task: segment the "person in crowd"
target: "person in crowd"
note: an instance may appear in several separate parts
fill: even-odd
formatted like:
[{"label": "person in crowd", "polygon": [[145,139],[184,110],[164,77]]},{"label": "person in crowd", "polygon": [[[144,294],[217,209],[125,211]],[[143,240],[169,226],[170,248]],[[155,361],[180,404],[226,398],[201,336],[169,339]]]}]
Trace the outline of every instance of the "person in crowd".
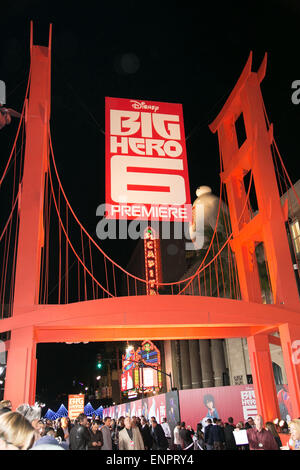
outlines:
[{"label": "person in crowd", "polygon": [[101,430],[99,430],[99,425],[98,421],[94,420],[92,420],[89,430],[90,432],[90,441],[88,445],[88,450],[100,450],[103,445],[103,438]]},{"label": "person in crowd", "polygon": [[103,438],[103,444],[101,448],[101,450],[112,450],[112,446],[111,429],[110,424],[111,426],[111,418],[109,417],[105,417],[104,420],[104,424],[101,428],[101,430]]},{"label": "person in crowd", "polygon": [[136,424],[139,429],[140,431],[141,429],[141,418],[140,417],[136,417]]},{"label": "person in crowd", "polygon": [[69,446],[70,442],[69,438],[70,436],[71,424],[69,418],[65,417],[62,417],[60,421],[59,425],[56,431],[56,437],[62,438],[61,439],[61,441],[65,441]]},{"label": "person in crowd", "polygon": [[56,433],[55,429],[51,426],[46,426],[45,431],[45,435],[47,435],[51,436],[55,438],[56,437]]},{"label": "person in crowd", "polygon": [[28,404],[23,404],[19,406],[18,406],[16,410],[16,412],[17,412],[24,416],[32,425],[35,429],[39,430],[39,428],[38,424],[41,418],[41,409],[39,406],[33,405],[35,406],[31,406]]},{"label": "person in crowd", "polygon": [[187,429],[184,421],[183,423],[182,421],[180,431],[179,431],[181,442],[182,440],[182,448],[185,449],[188,447],[190,448],[191,444],[193,443],[192,434],[191,430]]},{"label": "person in crowd", "polygon": [[0,415],[4,414],[11,411],[10,408],[6,407],[2,407],[4,408],[0,408]]},{"label": "person in crowd", "polygon": [[131,417],[127,416],[124,421],[125,426],[124,429],[119,432],[119,450],[144,450],[144,444],[143,439],[138,427],[136,426],[133,427]]},{"label": "person in crowd", "polygon": [[278,450],[278,446],[271,432],[263,427],[263,420],[262,416],[258,415],[254,419],[255,427],[247,430],[247,434],[249,443],[250,450]]},{"label": "person in crowd", "polygon": [[26,450],[31,448],[35,440],[35,431],[30,423],[24,416],[17,412],[10,412],[5,413],[0,416],[0,450]]},{"label": "person in crowd", "polygon": [[[236,442],[235,441],[233,431],[236,429],[230,421],[229,422],[230,418],[228,418],[228,423],[225,423],[224,432],[225,444],[226,450],[237,450]],[[233,419],[232,422],[233,424]]]},{"label": "person in crowd", "polygon": [[162,427],[160,424],[158,424],[156,420],[152,420],[150,432],[151,432],[151,436],[153,441],[152,444],[152,449],[155,450],[164,450],[168,449],[168,444],[169,444]]},{"label": "person in crowd", "polygon": [[228,418],[228,423],[232,430],[233,430],[235,429],[234,422],[233,418],[231,417]]},{"label": "person in crowd", "polygon": [[[240,430],[247,430],[246,426],[247,422],[244,424],[245,423],[241,421],[237,423],[235,430],[239,431]],[[237,450],[249,450],[249,444],[245,444],[243,445],[237,445]],[[252,428],[248,426],[248,429]]]},{"label": "person in crowd", "polygon": [[245,425],[245,429],[250,429],[255,427],[255,425],[254,421],[252,417],[249,417],[246,422]]},{"label": "person in crowd", "polygon": [[216,410],[215,406],[214,399],[213,395],[209,394],[205,394],[207,395],[204,395],[203,400],[204,404],[207,408],[208,409],[206,417],[211,419],[215,418],[219,419],[218,411]]},{"label": "person in crowd", "polygon": [[289,427],[286,421],[284,420],[280,420],[279,423],[280,432],[284,434],[288,434],[289,432]]},{"label": "person in crowd", "polygon": [[10,411],[12,411],[12,404],[10,400],[2,400],[0,403],[0,409],[7,408],[9,408]]},{"label": "person in crowd", "polygon": [[22,404],[17,407],[16,412],[20,413],[22,415],[27,419],[35,430],[35,439],[37,440],[41,437],[40,433],[41,423],[40,424],[41,416],[41,408],[37,405],[31,406],[28,404]]},{"label": "person in crowd", "polygon": [[180,436],[181,423],[182,422],[178,421],[174,429],[174,450],[180,450],[183,448],[182,443]]},{"label": "person in crowd", "polygon": [[37,422],[36,429],[38,430],[40,437],[43,437],[45,434],[45,430],[46,426],[43,420],[41,419]]},{"label": "person in crowd", "polygon": [[66,442],[62,443],[60,438],[55,438],[56,433],[54,429],[50,427],[46,427],[44,435],[39,439],[35,442],[30,450],[69,450],[69,446]]},{"label": "person in crowd", "polygon": [[137,425],[137,418],[136,416],[132,416],[131,419],[131,425],[132,427],[136,427]]},{"label": "person in crowd", "polygon": [[150,428],[145,417],[142,417],[141,420],[141,427],[140,431],[143,439],[145,451],[151,449],[153,440],[151,435]]},{"label": "person in crowd", "polygon": [[293,419],[289,424],[290,434],[291,432],[291,438],[293,442],[294,451],[295,450],[300,450],[300,419]]},{"label": "person in crowd", "polygon": [[171,449],[172,443],[172,437],[171,430],[166,418],[165,416],[162,420],[162,422],[161,426],[163,429],[165,435],[168,441],[168,448]]},{"label": "person in crowd", "polygon": [[111,419],[111,425],[110,423],[111,430],[112,448],[112,450],[117,450],[118,448],[118,433],[117,424],[115,419]]},{"label": "person in crowd", "polygon": [[223,443],[225,440],[224,431],[221,426],[220,423],[221,420],[214,418],[213,421],[213,426],[211,429],[211,433],[213,444],[214,451],[215,450],[223,450]]},{"label": "person in crowd", "polygon": [[212,434],[212,430],[213,426],[212,421],[209,417],[206,422],[207,422],[204,433],[204,439],[207,451],[208,450],[213,450],[214,446],[214,442]]},{"label": "person in crowd", "polygon": [[272,422],[268,421],[267,423],[266,421],[266,429],[269,430],[272,434],[278,446],[278,450],[279,449],[282,447],[282,443],[277,431],[276,428],[275,424]]},{"label": "person in crowd", "polygon": [[118,419],[117,429],[119,433],[125,426],[124,422],[125,418],[126,417],[122,416]]},{"label": "person in crowd", "polygon": [[69,438],[70,446],[70,450],[87,450],[91,439],[90,434],[87,428],[87,422],[88,424],[87,416],[82,412],[77,418],[77,424],[71,429]]},{"label": "person in crowd", "polygon": [[202,430],[203,427],[201,422],[197,424],[197,429],[195,434],[194,443],[194,450],[204,450],[205,448],[204,434]]}]

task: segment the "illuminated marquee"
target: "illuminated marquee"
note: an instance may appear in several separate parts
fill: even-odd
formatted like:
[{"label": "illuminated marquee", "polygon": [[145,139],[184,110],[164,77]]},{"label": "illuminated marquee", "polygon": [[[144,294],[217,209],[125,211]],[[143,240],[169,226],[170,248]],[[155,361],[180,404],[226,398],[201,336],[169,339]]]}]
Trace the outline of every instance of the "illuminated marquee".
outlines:
[{"label": "illuminated marquee", "polygon": [[159,349],[149,340],[144,340],[140,348],[137,349],[136,353],[136,357],[139,362],[142,362],[144,367],[140,367],[140,388],[143,387],[145,392],[149,391],[158,390],[162,388],[162,377],[161,372],[156,369],[161,369],[161,357]]},{"label": "illuminated marquee", "polygon": [[133,391],[147,393],[157,391],[162,388],[162,376],[160,371],[161,365],[161,357],[159,349],[149,340],[145,340],[137,350],[135,351],[133,346],[127,348],[126,352],[122,357],[121,391],[125,393],[135,393]]},{"label": "illuminated marquee", "polygon": [[123,392],[134,389],[135,387],[135,370],[137,365],[135,362],[136,360],[135,355],[135,351],[133,346],[126,348],[126,353],[122,357],[122,364],[121,387],[121,391]]},{"label": "illuminated marquee", "polygon": [[191,220],[190,197],[182,106],[178,104],[155,102],[142,102],[128,99],[106,98],[106,194],[107,214],[108,218],[176,221],[181,222]]}]

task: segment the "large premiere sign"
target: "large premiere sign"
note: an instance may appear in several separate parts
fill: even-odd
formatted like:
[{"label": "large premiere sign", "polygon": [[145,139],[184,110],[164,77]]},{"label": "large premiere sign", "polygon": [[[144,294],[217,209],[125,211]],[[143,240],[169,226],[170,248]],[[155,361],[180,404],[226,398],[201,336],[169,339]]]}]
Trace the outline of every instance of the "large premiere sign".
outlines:
[{"label": "large premiere sign", "polygon": [[68,398],[68,415],[71,421],[72,420],[77,418],[79,414],[84,413],[84,396],[83,394],[80,394],[76,395],[69,395]]},{"label": "large premiere sign", "polygon": [[106,204],[108,218],[171,221],[183,222],[191,220],[190,197],[182,106],[177,104],[106,97]]}]

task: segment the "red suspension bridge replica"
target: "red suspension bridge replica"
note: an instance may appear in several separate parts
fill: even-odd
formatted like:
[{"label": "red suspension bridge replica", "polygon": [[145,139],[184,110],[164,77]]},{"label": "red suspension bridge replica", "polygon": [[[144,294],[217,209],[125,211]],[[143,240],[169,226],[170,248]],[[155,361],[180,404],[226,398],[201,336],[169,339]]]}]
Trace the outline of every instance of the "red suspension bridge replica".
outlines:
[{"label": "red suspension bridge replica", "polygon": [[[195,273],[189,278],[168,284],[156,282],[157,293],[161,287],[168,289],[168,295],[149,295],[149,281],[132,275],[108,257],[80,223],[65,194],[56,167],[50,133],[51,27],[48,47],[34,45],[31,26],[31,65],[27,90],[16,138],[8,161],[0,182],[1,186],[10,169],[14,169],[11,212],[0,235],[0,242],[4,245],[1,284],[1,302],[0,333],[11,332],[10,339],[5,342],[7,353],[7,365],[4,397],[11,400],[13,408],[24,402],[34,404],[37,372],[36,348],[38,343],[140,340],[145,337],[154,340],[230,338],[244,336],[247,340],[258,412],[267,420],[280,416],[270,354],[269,343],[281,345],[294,417],[300,416],[300,364],[296,351],[300,338],[300,307],[296,276],[299,271],[294,269],[287,235],[288,217],[288,199],[282,207],[280,197],[285,190],[277,184],[277,172],[282,170],[287,187],[293,188],[273,137],[273,128],[268,120],[260,88],[260,84],[265,76],[267,61],[265,57],[257,72],[252,71],[252,53],[223,108],[209,127],[212,132],[218,134],[220,153],[220,201],[218,219],[224,218],[228,239],[205,265],[205,258]],[[55,233],[59,242],[57,303],[49,303],[49,264],[54,253],[49,253],[51,230],[55,217],[58,227]],[[256,243],[263,243],[272,294],[272,304],[263,303],[255,252]],[[214,270],[222,273],[218,280],[218,296],[211,296],[211,286],[207,280],[204,288],[201,276]],[[230,296],[225,293],[221,254],[227,252],[231,283]],[[235,123],[242,112],[244,119],[247,140],[239,147]],[[258,210],[255,214],[250,210],[249,193],[251,184],[255,185]],[[95,264],[103,270],[105,283],[101,284],[96,278]],[[71,279],[68,274],[71,261],[77,264],[76,279]],[[78,299],[71,298],[70,282],[78,287]],[[250,174],[249,191],[245,190],[243,179],[246,173]],[[225,198],[229,211],[228,218],[222,208],[221,197]],[[126,294],[121,293],[120,284],[126,287]],[[21,141],[21,152],[17,152],[17,143]],[[216,229],[212,238],[218,238]],[[294,190],[298,205],[300,200]]]}]

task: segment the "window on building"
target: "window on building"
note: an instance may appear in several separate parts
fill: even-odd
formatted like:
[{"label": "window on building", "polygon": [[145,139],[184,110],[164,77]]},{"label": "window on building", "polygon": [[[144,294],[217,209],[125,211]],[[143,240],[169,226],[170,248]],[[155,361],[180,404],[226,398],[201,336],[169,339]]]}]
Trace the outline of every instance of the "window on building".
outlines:
[{"label": "window on building", "polygon": [[223,386],[227,386],[230,385],[230,380],[228,370],[225,372],[223,372]]},{"label": "window on building", "polygon": [[296,254],[299,254],[300,252],[300,227],[299,222],[300,221],[296,220],[290,226],[291,231],[294,245],[295,247]]}]

